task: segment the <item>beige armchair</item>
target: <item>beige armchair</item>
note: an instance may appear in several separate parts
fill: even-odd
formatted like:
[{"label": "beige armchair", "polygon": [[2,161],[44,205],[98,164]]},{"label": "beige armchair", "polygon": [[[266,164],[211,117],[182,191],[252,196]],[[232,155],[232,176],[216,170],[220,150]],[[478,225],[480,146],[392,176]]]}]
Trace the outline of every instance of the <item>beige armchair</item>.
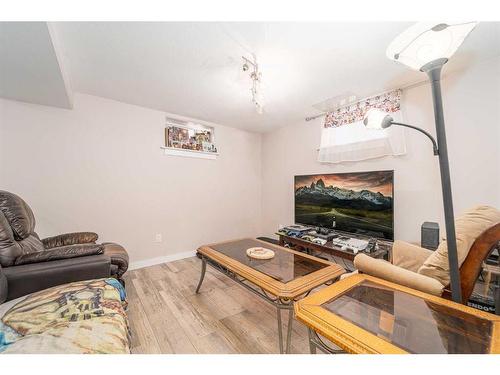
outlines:
[{"label": "beige armchair", "polygon": [[[357,255],[354,260],[354,265],[358,271],[434,295],[448,297],[449,271],[446,241],[443,241],[435,252],[423,248],[403,241],[394,241],[392,253],[392,263],[379,259],[375,259],[363,254]],[[460,269],[461,286],[463,302],[468,300],[481,270],[482,263],[499,243],[500,239],[500,211],[492,207],[486,206],[477,206],[467,211],[456,219],[457,250]]]},{"label": "beige armchair", "polygon": [[355,257],[354,262],[355,268],[361,272],[406,286],[415,289],[435,295],[442,295],[445,285],[433,278],[418,273],[418,269],[423,265],[425,261],[433,252],[424,248],[402,241],[395,241],[392,252],[393,262],[391,263],[381,259],[376,259],[364,254],[360,254]]}]

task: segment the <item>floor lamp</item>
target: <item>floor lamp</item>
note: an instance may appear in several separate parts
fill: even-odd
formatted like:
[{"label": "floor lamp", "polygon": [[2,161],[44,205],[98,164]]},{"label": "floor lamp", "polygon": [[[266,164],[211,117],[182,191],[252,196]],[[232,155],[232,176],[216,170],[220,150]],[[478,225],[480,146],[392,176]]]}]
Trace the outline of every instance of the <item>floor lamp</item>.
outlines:
[{"label": "floor lamp", "polygon": [[427,74],[431,83],[435,122],[437,141],[428,133],[422,129],[411,125],[394,122],[391,116],[384,112],[375,108],[370,109],[365,115],[364,123],[367,128],[382,129],[395,125],[411,128],[421,132],[431,139],[435,155],[439,157],[443,201],[451,284],[452,298],[455,302],[462,303],[461,288],[457,251],[451,184],[443,110],[440,80],[442,67],[461,45],[466,37],[477,26],[475,21],[455,24],[435,23],[418,23],[409,28],[397,37],[388,47],[387,54],[389,58],[404,64],[413,69],[421,71]]}]

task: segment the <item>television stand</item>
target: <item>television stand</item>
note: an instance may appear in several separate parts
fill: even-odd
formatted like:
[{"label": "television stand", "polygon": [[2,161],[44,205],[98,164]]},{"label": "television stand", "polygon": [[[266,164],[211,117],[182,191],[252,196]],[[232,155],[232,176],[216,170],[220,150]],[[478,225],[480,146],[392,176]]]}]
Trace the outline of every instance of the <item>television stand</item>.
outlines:
[{"label": "television stand", "polygon": [[[290,236],[283,232],[277,232],[276,234],[279,238],[279,245],[286,247],[325,259],[339,264],[344,267],[347,271],[352,271],[355,269],[353,263],[354,258],[357,254],[350,250],[342,250],[340,246],[335,245],[331,240],[322,245],[294,236]],[[377,240],[377,244],[374,250],[370,253],[363,251],[358,252],[358,254],[365,254],[371,257],[388,260],[390,261],[392,257],[392,242],[387,240]],[[347,237],[369,240],[371,238],[364,236],[350,233],[336,232]]]}]

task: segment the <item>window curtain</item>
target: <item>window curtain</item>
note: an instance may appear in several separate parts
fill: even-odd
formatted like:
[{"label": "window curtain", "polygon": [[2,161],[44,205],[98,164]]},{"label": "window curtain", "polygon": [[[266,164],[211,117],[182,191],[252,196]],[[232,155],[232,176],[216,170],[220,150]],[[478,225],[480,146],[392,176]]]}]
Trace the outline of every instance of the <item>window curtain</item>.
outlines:
[{"label": "window curtain", "polygon": [[327,113],[322,131],[318,160],[325,163],[337,163],[349,161],[359,161],[391,155],[395,156],[406,154],[405,132],[403,127],[393,126],[383,130],[366,129],[363,123],[364,114],[371,108],[378,108],[389,113],[397,122],[403,122],[400,105],[402,92],[400,89],[374,96],[348,105]]}]

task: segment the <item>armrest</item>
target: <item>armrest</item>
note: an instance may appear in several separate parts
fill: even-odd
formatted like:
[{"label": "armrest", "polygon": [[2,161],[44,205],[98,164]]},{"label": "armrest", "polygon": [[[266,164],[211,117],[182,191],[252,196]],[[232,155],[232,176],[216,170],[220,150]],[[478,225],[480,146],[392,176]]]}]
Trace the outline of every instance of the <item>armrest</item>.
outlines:
[{"label": "armrest", "polygon": [[8,281],[8,294],[7,299],[10,300],[41,290],[75,281],[89,280],[108,277],[110,276],[110,257],[103,255],[86,256],[77,258],[51,261],[7,267],[2,269]]},{"label": "armrest", "polygon": [[393,263],[396,266],[398,266],[410,271],[417,272],[419,268],[423,265],[425,261],[433,252],[433,251],[402,241],[397,240],[394,243],[392,251]]},{"label": "armrest", "polygon": [[360,254],[355,257],[354,262],[355,267],[361,272],[414,289],[431,294],[439,296],[442,294],[444,287],[440,282],[435,279],[405,269],[394,265],[384,260],[372,258],[364,254]]},{"label": "armrest", "polygon": [[110,257],[111,261],[112,268],[111,276],[120,279],[127,270],[128,269],[129,261],[128,253],[126,251],[122,246],[115,243],[103,243],[104,249],[104,254]]},{"label": "armrest", "polygon": [[86,256],[103,254],[104,248],[102,245],[90,244],[79,244],[77,245],[73,245],[54,248],[42,251],[25,254],[18,257],[15,261],[14,265],[19,265],[52,261],[56,260],[76,258]]},{"label": "armrest", "polygon": [[2,304],[7,298],[8,290],[8,286],[6,277],[3,273],[2,271],[2,267],[0,264],[0,304]]},{"label": "armrest", "polygon": [[78,232],[74,233],[68,233],[46,238],[41,240],[43,244],[46,249],[70,245],[81,244],[94,243],[98,240],[98,235],[93,232]]}]

